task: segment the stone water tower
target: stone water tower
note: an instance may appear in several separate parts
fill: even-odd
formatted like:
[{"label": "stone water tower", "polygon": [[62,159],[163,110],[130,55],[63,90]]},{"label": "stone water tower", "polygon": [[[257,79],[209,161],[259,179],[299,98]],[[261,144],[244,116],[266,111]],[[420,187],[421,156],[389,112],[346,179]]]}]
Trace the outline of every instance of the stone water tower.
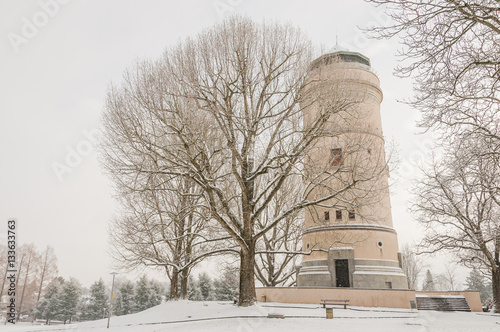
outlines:
[{"label": "stone water tower", "polygon": [[[302,241],[304,250],[314,250],[310,255],[305,255],[297,273],[297,286],[322,288],[337,287],[345,287],[375,289],[407,289],[407,279],[401,268],[401,259],[398,249],[397,235],[392,222],[390,198],[388,187],[388,174],[384,149],[385,145],[382,130],[380,107],[383,97],[378,77],[371,68],[370,60],[362,54],[345,50],[337,47],[313,61],[310,68],[309,78],[310,82],[326,82],[340,87],[336,92],[341,91],[342,96],[352,98],[353,102],[348,114],[335,114],[329,119],[326,130],[330,130],[335,134],[319,139],[318,143],[308,154],[306,159],[310,164],[318,166],[325,165],[327,174],[340,174],[327,179],[329,187],[334,189],[343,187],[342,176],[349,176],[348,172],[360,172],[352,176],[358,176],[363,180],[370,179],[360,186],[361,190],[353,190],[337,196],[334,201],[305,211],[305,224]],[[319,110],[327,104],[314,101],[304,110],[304,125],[306,129]],[[320,195],[319,193],[312,192],[311,195]]]}]

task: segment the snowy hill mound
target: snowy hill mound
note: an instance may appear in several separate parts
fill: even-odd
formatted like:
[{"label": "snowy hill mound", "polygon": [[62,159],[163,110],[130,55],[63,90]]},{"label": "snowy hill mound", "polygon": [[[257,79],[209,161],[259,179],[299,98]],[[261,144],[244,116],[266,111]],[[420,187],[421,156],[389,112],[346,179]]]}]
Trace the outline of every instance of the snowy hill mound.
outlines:
[{"label": "snowy hill mound", "polygon": [[[318,305],[296,304],[260,303],[254,307],[240,308],[228,302],[201,302],[180,301],[176,302],[167,302],[139,313],[111,318],[111,329],[106,329],[107,319],[62,326],[52,326],[21,324],[3,326],[1,331],[21,331],[25,332],[36,331],[76,331],[80,332],[131,331],[143,332],[178,331],[287,331],[331,330],[355,332],[362,331],[396,331],[400,332],[413,331],[451,331],[456,332],[465,331],[500,331],[500,315],[463,312],[453,312],[449,313],[429,311],[421,312],[402,309],[372,308],[351,307],[347,309],[333,308],[334,319],[325,320],[325,310]],[[284,315],[284,319],[267,318],[271,315]]]}]

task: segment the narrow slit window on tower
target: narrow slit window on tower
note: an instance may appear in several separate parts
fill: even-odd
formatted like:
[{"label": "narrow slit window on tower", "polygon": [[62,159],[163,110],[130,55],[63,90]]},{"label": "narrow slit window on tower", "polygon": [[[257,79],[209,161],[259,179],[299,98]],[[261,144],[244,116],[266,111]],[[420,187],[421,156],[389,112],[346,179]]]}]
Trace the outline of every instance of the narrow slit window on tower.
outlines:
[{"label": "narrow slit window on tower", "polygon": [[335,148],[331,149],[331,166],[338,166],[342,164],[342,148]]},{"label": "narrow slit window on tower", "polygon": [[340,210],[336,210],[336,220],[342,220],[342,211]]},{"label": "narrow slit window on tower", "polygon": [[329,211],[325,211],[324,214],[324,219],[325,221],[329,221],[330,219]]},{"label": "narrow slit window on tower", "polygon": [[349,210],[348,212],[348,216],[349,220],[355,220],[355,212],[353,210]]}]

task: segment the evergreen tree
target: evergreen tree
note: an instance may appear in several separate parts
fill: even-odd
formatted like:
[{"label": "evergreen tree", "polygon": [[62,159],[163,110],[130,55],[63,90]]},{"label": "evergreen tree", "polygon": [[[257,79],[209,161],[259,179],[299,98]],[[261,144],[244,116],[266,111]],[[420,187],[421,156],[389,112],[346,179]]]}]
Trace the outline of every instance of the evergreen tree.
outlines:
[{"label": "evergreen tree", "polygon": [[422,287],[423,291],[433,291],[435,290],[435,286],[432,274],[431,274],[430,270],[427,270],[425,279]]},{"label": "evergreen tree", "polygon": [[137,282],[135,288],[134,301],[135,299],[135,310],[136,312],[146,310],[149,306],[149,293],[150,295],[149,286],[149,281],[147,277],[146,276],[142,276]]},{"label": "evergreen tree", "polygon": [[108,305],[108,297],[105,285],[102,279],[99,279],[99,281],[93,283],[90,288],[90,293],[88,299],[82,308],[82,318],[85,320],[94,320],[101,319],[107,317]]},{"label": "evergreen tree", "polygon": [[82,288],[82,294],[80,297],[80,299],[77,311],[78,311],[78,317],[80,321],[90,320],[90,318],[88,318],[88,308],[90,301],[90,299],[89,290],[85,288]]},{"label": "evergreen tree", "polygon": [[114,314],[119,315],[125,315],[133,313],[135,309],[134,294],[134,287],[133,283],[127,280],[121,284],[118,288],[118,294],[115,301],[113,310]]},{"label": "evergreen tree", "polygon": [[223,301],[231,301],[238,296],[238,289],[239,285],[237,275],[228,271],[226,271],[221,278],[214,281],[215,291],[215,296],[216,300]]},{"label": "evergreen tree", "polygon": [[161,304],[164,291],[164,288],[157,282],[152,280],[150,284],[148,300],[148,307],[152,307]]},{"label": "evergreen tree", "polygon": [[39,317],[46,320],[46,324],[50,320],[54,319],[58,316],[60,307],[59,299],[60,300],[59,294],[62,288],[62,284],[64,283],[64,279],[60,277],[55,279],[47,285],[45,293],[42,299],[39,303],[36,309],[37,313],[37,317]]},{"label": "evergreen tree", "polygon": [[194,301],[201,301],[203,300],[201,292],[199,286],[200,285],[196,282],[194,280],[191,276],[189,276],[188,281],[188,299]]},{"label": "evergreen tree", "polygon": [[59,301],[58,306],[59,308],[58,313],[58,317],[66,323],[67,322],[71,323],[72,319],[76,316],[79,299],[81,292],[81,287],[78,281],[74,278],[70,278],[70,280],[63,283],[61,291],[59,293]]},{"label": "evergreen tree", "polygon": [[213,300],[215,299],[213,293],[214,293],[212,281],[211,279],[206,272],[203,272],[198,275],[198,286],[200,290],[201,294],[202,300],[206,301]]},{"label": "evergreen tree", "polygon": [[477,269],[473,269],[470,273],[466,280],[465,286],[467,287],[466,290],[478,291],[480,295],[481,301],[484,304],[492,295],[492,287],[491,283],[486,284],[485,277]]}]

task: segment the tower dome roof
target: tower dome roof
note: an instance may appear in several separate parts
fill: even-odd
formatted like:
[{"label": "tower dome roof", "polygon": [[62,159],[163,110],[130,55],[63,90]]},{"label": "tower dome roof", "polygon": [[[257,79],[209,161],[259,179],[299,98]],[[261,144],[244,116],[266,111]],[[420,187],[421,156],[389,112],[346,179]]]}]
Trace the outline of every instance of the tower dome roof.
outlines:
[{"label": "tower dome roof", "polygon": [[371,64],[369,58],[360,53],[351,51],[347,49],[336,44],[334,47],[324,54],[319,57],[311,63],[311,69],[317,68],[323,65],[329,64],[335,61],[348,62],[358,63],[366,66],[371,69]]},{"label": "tower dome roof", "polygon": [[346,48],[341,46],[337,43],[335,46],[325,53],[326,54],[334,53],[339,52],[348,52],[350,51]]}]

